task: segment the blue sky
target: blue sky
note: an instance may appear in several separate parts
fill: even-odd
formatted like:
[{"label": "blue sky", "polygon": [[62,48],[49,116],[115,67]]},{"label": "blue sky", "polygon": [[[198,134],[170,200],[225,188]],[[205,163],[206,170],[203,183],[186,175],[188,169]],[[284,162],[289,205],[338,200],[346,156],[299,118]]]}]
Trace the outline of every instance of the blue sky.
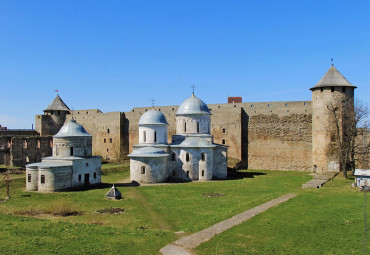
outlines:
[{"label": "blue sky", "polygon": [[123,1],[55,0],[33,1],[0,0],[0,125],[10,128],[31,128],[35,114],[40,114],[56,96],[55,90],[59,90],[60,95],[69,107],[75,109],[99,109],[104,112],[115,111],[127,111],[136,106],[151,106],[150,99],[155,98],[155,105],[178,105],[191,94],[193,83],[196,87],[196,95],[208,103],[227,103],[227,96],[242,96],[244,102],[261,101],[288,101],[311,100],[310,87],[314,86],[331,66],[330,58],[334,58],[335,67],[353,84],[357,86],[356,97],[370,105],[370,1],[289,1],[177,0]]}]

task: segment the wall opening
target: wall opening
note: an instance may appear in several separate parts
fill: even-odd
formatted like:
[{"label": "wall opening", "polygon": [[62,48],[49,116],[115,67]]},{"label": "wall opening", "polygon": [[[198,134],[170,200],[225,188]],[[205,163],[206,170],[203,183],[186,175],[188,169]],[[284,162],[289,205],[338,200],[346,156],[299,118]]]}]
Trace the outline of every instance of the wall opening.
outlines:
[{"label": "wall opening", "polygon": [[176,156],[175,153],[172,153],[171,157],[172,161],[175,161],[176,160]]},{"label": "wall opening", "polygon": [[28,182],[31,182],[31,174],[28,174]]},{"label": "wall opening", "polygon": [[226,131],[224,127],[222,130],[222,133],[225,133]]},{"label": "wall opening", "polygon": [[30,161],[28,156],[26,156],[26,163],[29,163]]},{"label": "wall opening", "polygon": [[90,174],[88,173],[84,175],[84,185],[88,185],[91,183],[89,182]]},{"label": "wall opening", "polygon": [[110,129],[108,127],[107,132],[108,133],[110,133]]},{"label": "wall opening", "polygon": [[154,142],[157,142],[157,134],[155,130],[154,135]]},{"label": "wall opening", "polygon": [[204,170],[202,170],[201,175],[203,178],[204,176]]},{"label": "wall opening", "polygon": [[40,178],[41,184],[43,184],[45,183],[45,175],[41,175],[41,180]]},{"label": "wall opening", "polygon": [[184,122],[184,132],[188,131],[185,129],[187,129],[186,126],[186,122]]},{"label": "wall opening", "polygon": [[37,144],[36,148],[40,149],[41,145],[41,143],[40,139],[37,140]]},{"label": "wall opening", "polygon": [[199,127],[200,123],[198,121],[197,123],[197,133],[199,133],[199,129],[201,129]]},{"label": "wall opening", "polygon": [[27,140],[24,140],[23,147],[25,149],[27,149],[28,145],[28,144]]},{"label": "wall opening", "polygon": [[70,156],[71,156],[75,155],[74,154],[73,155],[74,151],[73,147],[70,147]]},{"label": "wall opening", "polygon": [[331,87],[331,92],[334,92],[334,87]]},{"label": "wall opening", "polygon": [[186,156],[186,162],[189,162],[189,153],[187,151]]},{"label": "wall opening", "polygon": [[110,141],[111,144],[112,142],[112,138],[111,137],[109,141]]},{"label": "wall opening", "polygon": [[187,177],[189,177],[189,171],[186,171]]},{"label": "wall opening", "polygon": [[141,166],[141,174],[145,174],[145,166]]},{"label": "wall opening", "polygon": [[106,143],[106,138],[104,138],[104,143]]},{"label": "wall opening", "polygon": [[342,87],[342,92],[346,92],[346,88],[344,87]]},{"label": "wall opening", "polygon": [[98,178],[97,177],[97,175],[95,171],[93,177],[94,175],[94,179]]},{"label": "wall opening", "polygon": [[81,179],[81,174],[79,174],[78,177],[78,181],[81,182],[82,178]]},{"label": "wall opening", "polygon": [[204,161],[205,161],[205,153],[201,153],[201,160]]},{"label": "wall opening", "polygon": [[146,131],[143,131],[143,140],[145,144],[146,141]]},{"label": "wall opening", "polygon": [[225,139],[222,139],[222,143],[224,146],[225,142]]}]

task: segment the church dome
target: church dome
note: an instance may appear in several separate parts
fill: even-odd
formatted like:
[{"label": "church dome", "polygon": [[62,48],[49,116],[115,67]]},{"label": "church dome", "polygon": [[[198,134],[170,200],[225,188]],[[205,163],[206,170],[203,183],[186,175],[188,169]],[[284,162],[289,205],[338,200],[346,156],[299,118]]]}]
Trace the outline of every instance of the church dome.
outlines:
[{"label": "church dome", "polygon": [[153,109],[144,113],[141,117],[139,121],[138,125],[168,125],[165,115],[161,112]]},{"label": "church dome", "polygon": [[91,137],[91,135],[87,133],[83,126],[79,124],[74,120],[71,120],[61,128],[59,132],[55,135],[52,137],[56,138],[75,137]]},{"label": "church dome", "polygon": [[194,92],[191,97],[182,102],[182,103],[179,107],[177,112],[176,115],[189,115],[193,114],[198,115],[211,115],[211,114],[207,106],[203,101],[198,98],[194,96]]}]

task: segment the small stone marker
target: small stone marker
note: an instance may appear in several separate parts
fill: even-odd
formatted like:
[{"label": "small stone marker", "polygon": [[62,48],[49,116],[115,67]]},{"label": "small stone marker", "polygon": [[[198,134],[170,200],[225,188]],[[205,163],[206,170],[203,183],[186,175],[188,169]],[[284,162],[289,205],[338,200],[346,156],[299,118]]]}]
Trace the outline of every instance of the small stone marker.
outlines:
[{"label": "small stone marker", "polygon": [[115,188],[114,183],[111,189],[110,189],[106,195],[107,198],[110,199],[117,199],[117,200],[122,198],[121,193],[118,189]]}]

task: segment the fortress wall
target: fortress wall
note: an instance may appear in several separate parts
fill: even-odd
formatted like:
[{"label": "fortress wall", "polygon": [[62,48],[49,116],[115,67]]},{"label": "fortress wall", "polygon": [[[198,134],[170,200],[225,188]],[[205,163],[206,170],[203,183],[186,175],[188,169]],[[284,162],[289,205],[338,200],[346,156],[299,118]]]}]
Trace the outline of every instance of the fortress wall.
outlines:
[{"label": "fortress wall", "polygon": [[312,171],[312,156],[312,114],[294,114],[284,116],[276,114],[267,115],[263,114],[249,116],[248,129],[248,169],[290,170],[301,171]]},{"label": "fortress wall", "polygon": [[[73,111],[73,118],[80,124],[83,125],[86,130],[89,134],[93,136],[93,155],[98,155],[108,159],[121,157],[122,153],[122,137],[121,132],[123,120],[123,116],[121,112],[113,112],[103,113],[97,109],[92,109],[88,110],[77,110]],[[68,115],[66,122],[72,119],[72,114]]]},{"label": "fortress wall", "polygon": [[[42,157],[52,156],[52,136],[18,136],[12,138],[10,151],[11,155],[11,165],[23,167],[27,164],[33,163],[40,162]],[[25,146],[25,141],[27,141],[27,146]]]}]

